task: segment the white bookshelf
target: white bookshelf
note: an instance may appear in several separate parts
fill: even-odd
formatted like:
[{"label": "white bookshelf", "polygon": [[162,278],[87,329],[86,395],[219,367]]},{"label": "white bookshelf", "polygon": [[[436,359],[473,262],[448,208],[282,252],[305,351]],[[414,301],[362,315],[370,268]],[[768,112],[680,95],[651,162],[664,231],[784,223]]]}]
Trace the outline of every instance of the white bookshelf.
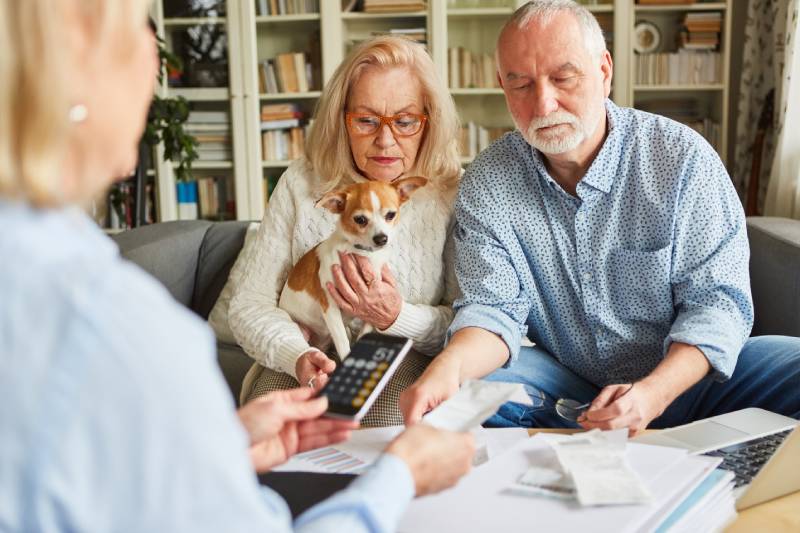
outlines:
[{"label": "white bookshelf", "polygon": [[[228,107],[231,113],[234,144],[233,161],[195,163],[194,168],[201,173],[227,173],[236,185],[237,219],[260,219],[265,211],[266,179],[278,177],[291,162],[262,159],[260,122],[260,107],[265,103],[294,102],[310,117],[321,94],[319,87],[304,93],[265,94],[259,90],[258,62],[284,52],[307,50],[311,33],[319,32],[319,77],[322,84],[329,80],[353,43],[376,31],[386,31],[392,28],[426,28],[428,49],[441,76],[448,80],[448,48],[456,46],[468,47],[476,53],[493,53],[497,34],[507,18],[525,0],[428,0],[428,9],[422,12],[377,14],[342,12],[340,0],[320,0],[320,13],[284,15],[265,15],[258,12],[258,0],[228,0],[226,17],[163,18],[162,0],[158,0],[153,10],[161,35],[200,24],[224,25],[229,35],[229,86],[216,88],[160,88],[161,94],[181,94],[200,109]],[[640,6],[633,0],[600,1],[587,7],[597,16],[605,30],[613,33],[612,57],[614,61],[613,100],[620,105],[632,106],[656,99],[678,95],[693,99],[720,124],[721,140],[718,150],[723,160],[727,150],[731,0],[670,6]],[[638,20],[648,20],[664,27],[665,42],[673,36],[675,23],[685,12],[717,11],[722,13],[723,23],[720,50],[722,57],[722,78],[719,83],[699,85],[636,85],[633,28]],[[489,127],[512,127],[512,122],[506,108],[502,90],[498,88],[459,87],[450,89],[463,123],[471,121]],[[159,216],[161,220],[170,220],[176,217],[174,178],[171,165],[157,165]],[[462,156],[462,163],[468,164],[471,158]]]},{"label": "white bookshelf", "polygon": [[633,9],[627,22],[628,28],[627,33],[632,36],[634,26],[641,21],[646,21],[655,25],[661,33],[661,44],[657,52],[672,53],[677,51],[677,40],[680,23],[686,14],[711,12],[720,13],[722,19],[719,50],[720,58],[719,80],[715,83],[689,84],[644,84],[636,83],[637,58],[631,42],[624,64],[628,71],[627,76],[632,82],[627,84],[628,92],[625,104],[635,107],[644,106],[654,101],[677,100],[691,101],[702,114],[717,123],[719,127],[719,138],[715,148],[724,163],[727,159],[730,89],[731,9],[733,0],[710,2],[697,2],[693,4],[656,6],[634,4],[633,0],[628,0],[627,7]]}]

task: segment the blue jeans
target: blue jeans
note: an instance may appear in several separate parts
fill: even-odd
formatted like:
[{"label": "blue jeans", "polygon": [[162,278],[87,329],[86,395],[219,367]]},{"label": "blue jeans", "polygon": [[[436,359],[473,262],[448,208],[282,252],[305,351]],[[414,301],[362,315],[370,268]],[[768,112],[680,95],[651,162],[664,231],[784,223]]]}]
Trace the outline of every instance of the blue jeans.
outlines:
[{"label": "blue jeans", "polygon": [[[758,407],[800,420],[800,338],[780,336],[750,337],[741,351],[731,380],[720,383],[707,376],[682,394],[657,418],[647,427],[666,428],[749,407]],[[537,347],[522,349],[518,359],[509,367],[496,370],[484,380],[522,383],[536,404],[532,407],[510,402],[503,405],[498,412],[483,424],[487,427],[536,427],[571,428],[579,426],[558,416],[552,407],[558,398],[571,398],[582,403],[591,402],[599,392],[599,388],[562,365],[547,352]],[[539,400],[543,396],[545,405]]]}]

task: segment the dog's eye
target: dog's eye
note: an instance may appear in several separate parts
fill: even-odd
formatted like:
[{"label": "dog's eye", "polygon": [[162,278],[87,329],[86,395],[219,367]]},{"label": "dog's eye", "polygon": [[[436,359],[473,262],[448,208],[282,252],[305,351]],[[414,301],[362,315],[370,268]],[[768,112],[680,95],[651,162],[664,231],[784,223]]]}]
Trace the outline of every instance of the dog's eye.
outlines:
[{"label": "dog's eye", "polygon": [[387,221],[391,221],[395,218],[396,214],[397,213],[393,211],[389,211],[385,216],[385,220]]},{"label": "dog's eye", "polygon": [[362,226],[366,226],[368,222],[368,220],[365,216],[361,215],[358,215],[353,218],[354,221],[357,225]]}]

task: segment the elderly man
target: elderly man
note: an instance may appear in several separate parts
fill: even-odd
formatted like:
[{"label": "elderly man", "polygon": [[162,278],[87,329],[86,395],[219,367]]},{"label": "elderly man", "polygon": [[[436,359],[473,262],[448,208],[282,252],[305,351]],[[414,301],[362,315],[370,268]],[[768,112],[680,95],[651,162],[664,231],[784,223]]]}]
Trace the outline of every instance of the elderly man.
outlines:
[{"label": "elderly man", "polygon": [[[689,128],[662,117],[620,107],[609,101],[613,66],[597,22],[586,9],[569,0],[539,0],[523,5],[504,26],[497,43],[498,76],[518,131],[506,135],[478,156],[463,178],[456,207],[457,272],[462,293],[446,347],[417,382],[401,396],[401,410],[410,423],[454,393],[465,379],[487,376],[491,380],[520,382],[550,407],[557,398],[570,398],[592,406],[578,421],[583,428],[629,428],[633,434],[647,427],[666,427],[754,405],[800,418],[800,339],[785,337],[748,338],[754,320],[748,273],[749,250],[742,207],[721,161],[705,140]],[[507,404],[486,425],[501,426],[571,426],[550,410]],[[536,343],[534,348],[519,348],[524,335]]]}]

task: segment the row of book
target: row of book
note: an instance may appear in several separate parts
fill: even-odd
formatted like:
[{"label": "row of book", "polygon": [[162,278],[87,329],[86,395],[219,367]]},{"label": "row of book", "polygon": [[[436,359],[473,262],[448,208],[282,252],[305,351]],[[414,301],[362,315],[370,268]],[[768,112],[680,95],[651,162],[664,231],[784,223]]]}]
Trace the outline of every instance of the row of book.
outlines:
[{"label": "row of book", "polygon": [[492,54],[484,53],[474,53],[463,47],[448,48],[448,74],[450,88],[499,88],[496,75],[497,69],[495,58]]},{"label": "row of book", "polygon": [[719,52],[680,50],[676,53],[665,53],[639,54],[635,55],[635,83],[639,85],[690,85],[717,84],[721,82],[722,74],[722,58]]},{"label": "row of book", "polygon": [[203,177],[194,181],[178,182],[176,186],[178,206],[178,220],[195,220],[199,219],[218,220],[235,220],[235,197],[233,181],[230,177]]},{"label": "row of book", "polygon": [[462,157],[471,158],[476,157],[478,153],[485,149],[494,141],[512,129],[504,127],[485,127],[470,121],[461,128],[459,140],[459,151]]},{"label": "row of book", "polygon": [[[115,183],[109,191],[106,204],[105,221],[100,222],[107,228],[113,230],[125,230],[133,228],[136,209],[135,180],[126,180]],[[145,204],[143,224],[153,224],[156,220],[154,193],[154,184],[148,181],[145,185]]]},{"label": "row of book", "polygon": [[319,0],[257,0],[258,15],[262,16],[281,15],[289,15],[302,14],[319,13]]},{"label": "row of book", "polygon": [[269,130],[262,132],[262,156],[264,161],[288,161],[300,158],[305,154],[305,142],[307,128],[295,127],[284,130]]},{"label": "row of book", "polygon": [[721,140],[721,128],[719,122],[709,117],[707,108],[696,98],[660,98],[656,99],[639,101],[634,106],[638,109],[667,117],[687,125],[702,135],[713,147],[719,148]]},{"label": "row of book", "polygon": [[366,32],[352,31],[348,33],[348,50],[357,44],[373,37],[385,35],[401,36],[405,38],[427,46],[427,30],[423,27],[412,27],[410,28],[394,28],[384,31],[372,31]]},{"label": "row of book", "polygon": [[197,151],[198,155],[198,161],[232,161],[232,147],[230,117],[229,111],[214,111],[198,110],[191,111],[184,129],[198,141]]},{"label": "row of book", "polygon": [[305,92],[315,89],[314,68],[303,52],[289,52],[278,55],[274,58],[259,63],[259,92],[270,94]]},{"label": "row of book", "polygon": [[722,14],[719,12],[701,12],[697,13],[687,13],[684,18],[683,24],[683,28],[679,34],[679,47],[683,49],[694,50],[715,50],[719,47],[722,22]]},{"label": "row of book", "polygon": [[304,154],[308,125],[305,124],[305,114],[296,103],[280,103],[276,104],[266,104],[261,107],[262,156],[263,160],[292,160],[300,157]]},{"label": "row of book", "polygon": [[348,2],[344,9],[347,11],[362,11],[366,13],[388,13],[411,12],[423,11],[427,9],[427,2],[424,0],[360,0]]}]

